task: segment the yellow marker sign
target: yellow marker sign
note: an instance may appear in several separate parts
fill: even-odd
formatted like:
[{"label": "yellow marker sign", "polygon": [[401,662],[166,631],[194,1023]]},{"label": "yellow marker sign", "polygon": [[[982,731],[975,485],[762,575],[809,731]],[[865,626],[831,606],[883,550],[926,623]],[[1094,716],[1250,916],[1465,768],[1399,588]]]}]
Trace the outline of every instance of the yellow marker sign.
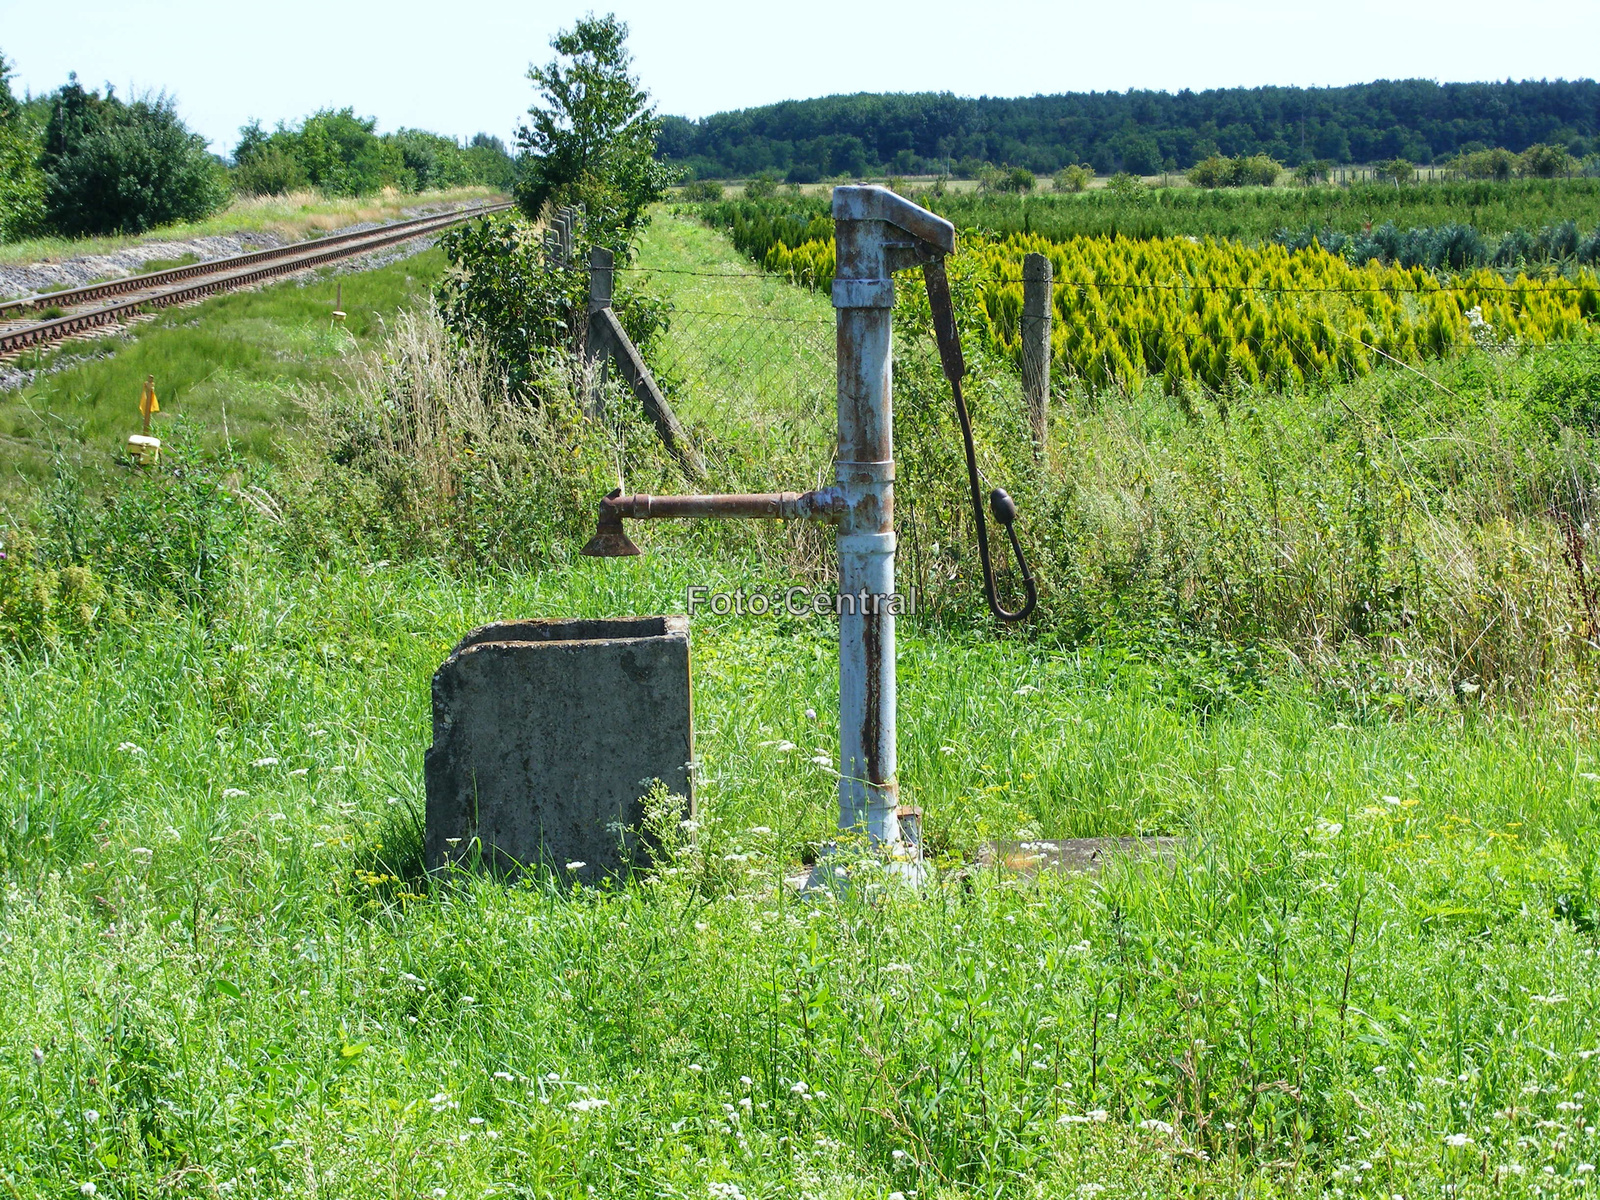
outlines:
[{"label": "yellow marker sign", "polygon": [[154,386],[154,379],[151,375],[146,378],[140,400],[139,407],[143,420],[143,433],[131,435],[128,440],[128,449],[131,456],[140,463],[150,463],[158,460],[161,443],[159,439],[149,436],[151,416],[160,410]]},{"label": "yellow marker sign", "polygon": [[152,375],[146,377],[139,407],[144,423],[145,432],[148,432],[149,425],[152,414],[160,411],[154,387],[154,379]]}]

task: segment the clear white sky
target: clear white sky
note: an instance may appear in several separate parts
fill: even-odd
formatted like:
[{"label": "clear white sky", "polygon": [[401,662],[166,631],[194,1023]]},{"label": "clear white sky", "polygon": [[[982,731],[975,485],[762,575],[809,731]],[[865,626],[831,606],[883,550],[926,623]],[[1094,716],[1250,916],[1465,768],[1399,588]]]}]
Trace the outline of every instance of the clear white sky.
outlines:
[{"label": "clear white sky", "polygon": [[[664,112],[695,117],[726,109],[840,92],[933,90],[1008,96],[1080,90],[1166,89],[1269,84],[1323,85],[1406,77],[1458,80],[1589,77],[1600,71],[1600,3],[1595,0],[1183,0],[929,0],[917,3],[744,0],[601,0],[595,11],[615,11],[631,25],[636,69]],[[405,124],[463,137],[482,130],[508,137],[533,97],[524,74],[531,61],[548,61],[550,34],[590,8],[586,0],[387,0],[278,0],[269,6],[226,0],[0,0],[0,49],[19,69],[15,87],[47,92],[76,70],[86,86],[112,82],[120,92],[163,88],[175,94],[185,120],[225,153],[248,118],[294,120],[320,107],[351,105],[389,130]]]}]

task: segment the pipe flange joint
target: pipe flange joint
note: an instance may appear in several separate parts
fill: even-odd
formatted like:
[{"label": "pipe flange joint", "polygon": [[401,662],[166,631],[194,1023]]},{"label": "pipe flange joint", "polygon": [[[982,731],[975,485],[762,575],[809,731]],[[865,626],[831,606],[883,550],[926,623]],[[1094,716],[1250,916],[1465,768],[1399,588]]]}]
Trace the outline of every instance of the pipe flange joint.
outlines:
[{"label": "pipe flange joint", "polygon": [[835,278],[832,287],[832,302],[834,307],[843,309],[858,308],[892,308],[894,301],[893,278],[871,279],[843,279]]},{"label": "pipe flange joint", "polygon": [[835,460],[835,477],[838,484],[856,483],[875,484],[895,481],[895,460],[864,461]]}]

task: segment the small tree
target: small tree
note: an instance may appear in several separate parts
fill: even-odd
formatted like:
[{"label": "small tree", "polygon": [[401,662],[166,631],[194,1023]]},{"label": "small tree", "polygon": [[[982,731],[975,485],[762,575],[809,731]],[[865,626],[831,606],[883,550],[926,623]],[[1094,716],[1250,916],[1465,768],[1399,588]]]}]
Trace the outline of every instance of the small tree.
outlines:
[{"label": "small tree", "polygon": [[1249,156],[1240,156],[1234,159],[1232,165],[1233,182],[1235,186],[1260,186],[1269,187],[1275,185],[1282,170],[1281,164],[1266,154],[1257,154]]},{"label": "small tree", "polygon": [[1091,168],[1078,164],[1072,164],[1058,170],[1052,177],[1052,184],[1055,191],[1067,193],[1079,193],[1087,189],[1093,178],[1093,172]]},{"label": "small tree", "polygon": [[1187,178],[1193,186],[1207,188],[1230,186],[1232,179],[1232,160],[1220,155],[1213,154],[1198,162],[1187,171]]},{"label": "small tree", "polygon": [[612,14],[599,18],[588,16],[550,41],[558,57],[545,66],[529,68],[528,77],[538,89],[542,102],[529,109],[530,122],[519,129],[516,144],[528,157],[515,193],[523,213],[536,220],[547,204],[583,204],[593,215],[607,214],[624,232],[631,232],[641,221],[648,206],[664,196],[676,173],[654,157],[661,122],[630,69],[631,57],[624,46],[629,28]]},{"label": "small tree", "polygon": [[1525,177],[1552,178],[1568,173],[1574,161],[1565,148],[1539,143],[1529,147],[1517,158],[1520,171]]},{"label": "small tree", "polygon": [[1449,168],[1465,179],[1493,179],[1499,181],[1509,180],[1518,166],[1518,156],[1502,148],[1479,150],[1461,154],[1449,164]]},{"label": "small tree", "polygon": [[744,189],[745,199],[754,200],[769,199],[777,194],[778,178],[773,174],[764,172],[746,181]]},{"label": "small tree", "polygon": [[1310,186],[1327,182],[1333,169],[1333,163],[1326,159],[1316,159],[1303,162],[1294,170],[1294,180],[1302,186]]},{"label": "small tree", "polygon": [[1375,179],[1384,180],[1391,180],[1398,186],[1413,182],[1415,177],[1415,166],[1411,161],[1404,158],[1397,157],[1377,164],[1374,170]]}]

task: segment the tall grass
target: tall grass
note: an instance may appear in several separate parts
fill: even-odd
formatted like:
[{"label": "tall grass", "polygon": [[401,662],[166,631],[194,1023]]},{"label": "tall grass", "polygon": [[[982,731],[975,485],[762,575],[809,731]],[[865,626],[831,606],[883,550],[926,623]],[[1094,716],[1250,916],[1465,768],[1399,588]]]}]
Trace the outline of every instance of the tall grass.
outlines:
[{"label": "tall grass", "polygon": [[909,625],[903,648],[904,782],[948,850],[971,849],[973,837],[1161,830],[1186,837],[1173,862],[1115,863],[1099,878],[951,877],[924,892],[801,902],[782,882],[801,846],[830,826],[832,778],[806,758],[834,737],[827,714],[834,667],[826,635],[735,621],[695,623],[703,827],[657,878],[592,890],[470,879],[426,888],[411,872],[429,673],[463,628],[499,616],[672,610],[687,581],[734,583],[739,567],[722,559],[584,563],[539,575],[471,580],[373,563],[289,573],[269,555],[242,560],[229,600],[213,617],[174,609],[92,646],[0,671],[0,706],[12,751],[0,763],[0,978],[20,1002],[2,1014],[0,1160],[19,1196],[192,1190],[198,1194],[552,1193],[816,1194],[1179,1193],[1476,1190],[1578,1189],[1592,1153],[1595,909],[1593,744],[1568,723],[1446,717],[1336,725],[1293,688],[1212,720],[1167,703],[1157,669]]}]

